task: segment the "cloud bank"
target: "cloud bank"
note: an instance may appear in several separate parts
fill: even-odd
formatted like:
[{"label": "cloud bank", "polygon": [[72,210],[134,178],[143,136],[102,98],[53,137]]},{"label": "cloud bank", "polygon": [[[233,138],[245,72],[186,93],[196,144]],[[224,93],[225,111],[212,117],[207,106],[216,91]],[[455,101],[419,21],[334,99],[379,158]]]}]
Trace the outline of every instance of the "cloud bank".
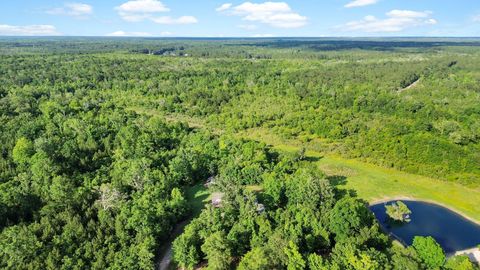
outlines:
[{"label": "cloud bank", "polygon": [[115,37],[146,37],[151,36],[153,35],[147,32],[127,32],[123,31],[119,30],[121,31],[117,31],[107,34],[106,35],[106,36]]},{"label": "cloud bank", "polygon": [[170,12],[170,9],[160,1],[156,0],[134,0],[123,3],[119,6],[115,7],[115,9],[123,20],[130,22],[140,22],[145,20],[149,20],[156,23],[161,24],[191,24],[199,22],[195,17],[191,16],[182,16],[177,18],[173,18],[169,16],[159,16],[159,12],[160,13]]},{"label": "cloud bank", "polygon": [[217,11],[223,12],[227,12],[227,14],[242,17],[242,20],[252,22],[257,22],[269,25],[270,26],[278,28],[297,28],[305,26],[308,22],[308,18],[296,12],[294,12],[286,2],[271,2],[257,3],[245,2],[237,6],[234,6],[228,3],[217,8]]},{"label": "cloud bank", "polygon": [[24,26],[4,25],[0,25],[0,35],[5,36],[51,36],[60,35],[60,34],[53,25],[28,25]]},{"label": "cloud bank", "polygon": [[47,11],[47,14],[56,15],[63,15],[75,17],[85,17],[92,14],[93,12],[93,8],[91,5],[80,3],[66,3],[63,7],[55,8]]},{"label": "cloud bank", "polygon": [[363,18],[363,20],[349,22],[339,27],[337,27],[344,31],[354,31],[372,33],[384,32],[385,33],[400,32],[408,28],[420,26],[431,25],[438,24],[435,19],[431,18],[432,12],[428,11],[418,12],[420,11],[402,10],[393,10],[385,14],[387,17],[383,19],[376,18],[375,16],[367,16]]},{"label": "cloud bank", "polygon": [[163,16],[161,17],[151,18],[152,21],[159,24],[194,24],[198,22],[198,21],[195,17],[191,16],[182,16],[177,18],[173,18],[168,16]]}]

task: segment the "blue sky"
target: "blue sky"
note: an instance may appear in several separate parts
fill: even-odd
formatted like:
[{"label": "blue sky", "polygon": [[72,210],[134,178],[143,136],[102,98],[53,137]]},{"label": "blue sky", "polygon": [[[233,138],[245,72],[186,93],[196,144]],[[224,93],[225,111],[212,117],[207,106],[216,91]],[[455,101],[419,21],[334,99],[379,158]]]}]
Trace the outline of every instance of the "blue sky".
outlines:
[{"label": "blue sky", "polygon": [[191,0],[103,0],[99,1],[87,0],[72,1],[50,0],[17,0],[3,2],[0,11],[0,35],[55,35],[78,36],[120,36],[211,37],[300,36],[318,37],[325,36],[480,36],[480,0],[474,0],[289,0],[281,1]]}]

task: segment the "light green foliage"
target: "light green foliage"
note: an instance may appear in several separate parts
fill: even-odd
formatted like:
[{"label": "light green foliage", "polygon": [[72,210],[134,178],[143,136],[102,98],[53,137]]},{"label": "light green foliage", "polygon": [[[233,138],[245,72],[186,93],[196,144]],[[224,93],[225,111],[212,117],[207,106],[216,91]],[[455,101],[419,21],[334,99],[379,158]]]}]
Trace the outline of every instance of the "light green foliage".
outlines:
[{"label": "light green foliage", "polygon": [[181,217],[185,215],[185,211],[187,210],[187,202],[181,192],[179,188],[173,188],[171,192],[171,199],[169,203],[170,203],[170,208],[176,210],[174,213],[176,217],[177,216]]},{"label": "light green foliage", "polygon": [[368,249],[357,246],[351,243],[338,243],[334,248],[332,256],[333,258],[333,264],[342,269],[360,270],[363,269],[381,269],[388,264],[386,255],[372,248]]},{"label": "light green foliage", "polygon": [[325,270],[329,269],[327,265],[325,265],[324,259],[320,256],[316,254],[310,254],[308,257],[308,268],[312,270]]},{"label": "light green foliage", "polygon": [[437,269],[443,266],[446,258],[443,250],[437,242],[431,237],[418,237],[418,236],[414,238],[412,246],[415,251],[417,252],[418,256],[427,267],[431,269]]},{"label": "light green foliage", "polygon": [[264,174],[263,185],[264,190],[267,195],[271,197],[272,203],[279,205],[285,201],[285,183],[284,179],[279,178],[277,174],[273,173],[271,174]]},{"label": "light green foliage", "polygon": [[446,265],[445,263],[445,268],[451,270],[473,270],[480,269],[475,264],[471,262],[468,256],[462,255],[458,255],[460,256],[455,256],[447,260]]},{"label": "light green foliage", "polygon": [[18,139],[13,150],[12,156],[14,161],[19,164],[24,164],[28,163],[30,159],[34,152],[33,143],[26,138],[22,137],[23,138]]},{"label": "light green foliage", "polygon": [[252,250],[245,254],[241,261],[240,262],[238,268],[240,270],[253,270],[251,269],[260,270],[267,270],[271,269],[269,259],[265,253],[265,252],[264,248],[253,248]]},{"label": "light green foliage", "polygon": [[290,270],[300,270],[305,269],[306,265],[306,263],[301,254],[299,253],[298,248],[291,240],[288,245],[288,247],[286,247],[284,251],[288,258],[287,269]]},{"label": "light green foliage", "polygon": [[176,263],[181,267],[187,269],[192,269],[199,263],[201,258],[200,251],[200,238],[193,229],[192,225],[186,227],[185,232],[180,236],[173,242],[173,258]]}]

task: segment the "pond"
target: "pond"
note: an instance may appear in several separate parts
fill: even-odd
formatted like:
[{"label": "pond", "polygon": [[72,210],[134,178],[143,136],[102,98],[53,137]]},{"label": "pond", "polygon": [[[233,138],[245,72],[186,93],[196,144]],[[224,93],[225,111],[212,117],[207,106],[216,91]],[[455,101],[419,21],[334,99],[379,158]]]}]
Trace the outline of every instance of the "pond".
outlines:
[{"label": "pond", "polygon": [[407,245],[411,245],[415,236],[432,236],[442,247],[446,253],[450,253],[475,247],[480,244],[480,225],[474,223],[454,212],[444,207],[430,203],[418,201],[410,201],[402,200],[412,212],[410,216],[411,222],[398,224],[400,223],[391,222],[387,215],[385,205],[393,204],[394,201],[372,205],[370,208],[388,233],[392,233],[394,237],[399,239]]}]

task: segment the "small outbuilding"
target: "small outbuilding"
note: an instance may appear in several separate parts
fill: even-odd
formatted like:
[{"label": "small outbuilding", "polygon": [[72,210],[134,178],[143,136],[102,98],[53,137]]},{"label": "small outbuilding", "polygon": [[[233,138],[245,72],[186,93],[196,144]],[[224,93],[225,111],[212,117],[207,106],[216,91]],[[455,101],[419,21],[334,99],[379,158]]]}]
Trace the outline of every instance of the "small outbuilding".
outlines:
[{"label": "small outbuilding", "polygon": [[212,177],[209,177],[204,185],[204,186],[208,188],[209,187],[215,184],[216,180],[216,177],[214,176],[210,176]]},{"label": "small outbuilding", "polygon": [[256,203],[256,207],[257,213],[261,213],[265,212],[265,208],[264,204],[258,203]]},{"label": "small outbuilding", "polygon": [[224,194],[225,193],[217,192],[213,192],[211,196],[211,202],[214,207],[221,207],[222,205],[222,201]]}]

